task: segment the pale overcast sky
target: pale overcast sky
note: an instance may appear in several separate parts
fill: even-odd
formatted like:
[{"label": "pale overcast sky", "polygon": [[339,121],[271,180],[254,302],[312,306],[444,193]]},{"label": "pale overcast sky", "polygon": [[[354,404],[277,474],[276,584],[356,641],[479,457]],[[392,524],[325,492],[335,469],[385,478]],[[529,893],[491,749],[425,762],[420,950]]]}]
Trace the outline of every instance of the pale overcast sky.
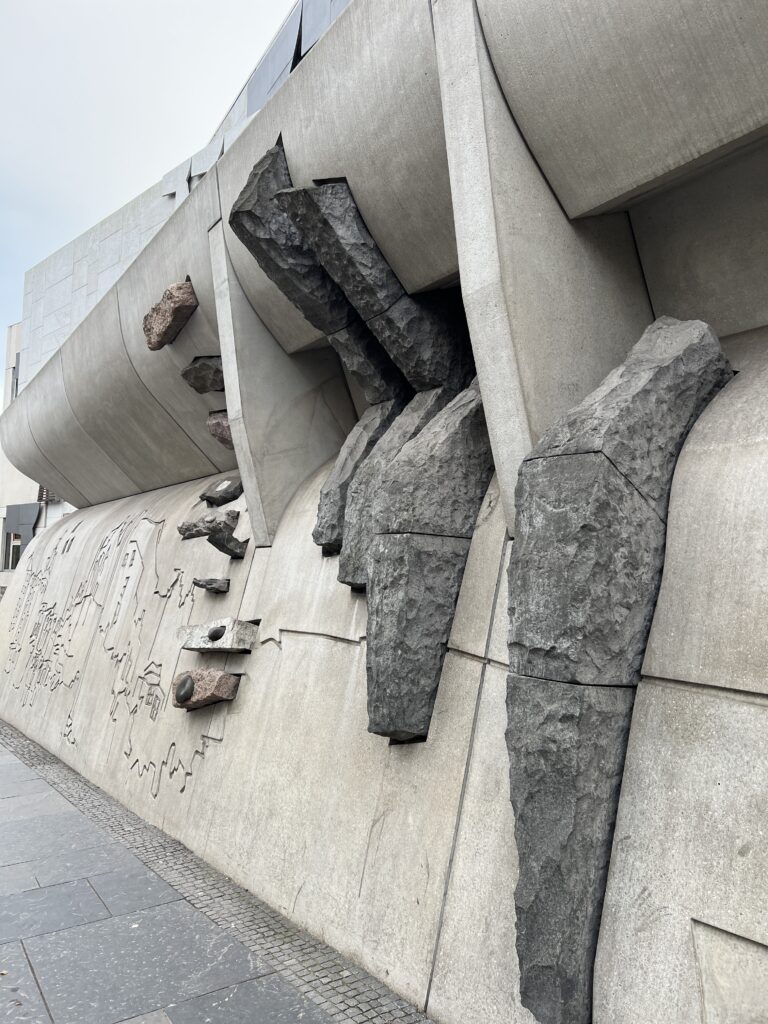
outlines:
[{"label": "pale overcast sky", "polygon": [[209,140],[291,8],[295,0],[0,0],[0,340],[4,349],[6,325],[21,319],[24,271],[144,190]]}]

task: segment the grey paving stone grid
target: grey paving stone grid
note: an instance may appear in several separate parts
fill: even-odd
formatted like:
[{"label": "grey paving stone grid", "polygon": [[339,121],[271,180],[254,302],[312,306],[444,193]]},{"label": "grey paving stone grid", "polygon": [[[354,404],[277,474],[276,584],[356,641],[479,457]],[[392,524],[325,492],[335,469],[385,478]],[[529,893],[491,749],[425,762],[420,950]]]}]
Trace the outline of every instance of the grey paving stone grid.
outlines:
[{"label": "grey paving stone grid", "polygon": [[284,917],[205,863],[177,841],[135,815],[10,725],[0,721],[0,743],[36,772],[113,840],[123,845],[212,922],[225,929],[254,954],[271,965],[276,973],[337,1024],[416,1024],[429,1019],[338,952],[292,925]]}]

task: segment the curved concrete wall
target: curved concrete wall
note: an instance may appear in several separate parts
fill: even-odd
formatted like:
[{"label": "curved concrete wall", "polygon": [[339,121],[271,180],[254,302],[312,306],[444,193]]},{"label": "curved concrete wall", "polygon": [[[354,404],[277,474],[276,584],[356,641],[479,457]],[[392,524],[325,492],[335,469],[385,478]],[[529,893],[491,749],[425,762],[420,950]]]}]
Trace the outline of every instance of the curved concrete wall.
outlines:
[{"label": "curved concrete wall", "polygon": [[693,429],[677,463],[669,510],[666,563],[634,714],[615,835],[596,969],[595,1021],[613,1024],[697,1024],[702,1020],[762,1020],[768,1000],[768,853],[763,832],[768,815],[768,762],[765,756],[768,697],[766,623],[768,606],[765,571],[768,553],[764,514],[768,493],[768,356],[764,349],[711,403]]},{"label": "curved concrete wall", "polygon": [[613,205],[765,133],[768,128],[768,98],[764,85],[764,55],[768,42],[768,22],[762,0],[731,0],[729,4],[703,3],[698,0],[631,0],[613,5],[596,0],[532,2],[528,0],[477,0],[494,64],[512,113],[545,174],[571,217]]},{"label": "curved concrete wall", "polygon": [[[281,135],[295,186],[309,186],[316,180],[345,177],[371,233],[408,292],[420,291],[455,276],[458,268],[436,62],[429,3],[410,0],[355,0],[340,16],[218,162],[222,213],[224,223],[252,168]],[[255,311],[288,352],[305,347],[320,337],[261,270],[227,225],[227,246],[238,278]]]},{"label": "curved concrete wall", "polygon": [[[516,869],[505,743],[506,633],[505,600],[496,601],[509,545],[495,481],[487,494],[473,541],[428,740],[424,744],[393,746],[367,732],[365,669],[366,600],[337,583],[337,558],[324,558],[310,537],[325,468],[307,481],[286,510],[271,550],[250,544],[243,561],[234,563],[202,539],[181,541],[175,526],[203,510],[197,496],[207,481],[188,483],[75,512],[32,542],[0,607],[0,631],[10,640],[0,659],[0,714],[148,820],[157,824],[288,916],[351,956],[439,1020],[456,1024],[521,1024],[530,1020],[517,998],[513,893]],[[180,653],[179,627],[228,616],[261,621],[258,644],[251,655],[229,656]],[[246,673],[235,701],[188,713],[171,707],[169,689],[176,672],[205,664]],[[192,576],[230,576],[231,590],[221,598],[192,588]],[[242,514],[236,536],[251,536],[247,516]]]}]

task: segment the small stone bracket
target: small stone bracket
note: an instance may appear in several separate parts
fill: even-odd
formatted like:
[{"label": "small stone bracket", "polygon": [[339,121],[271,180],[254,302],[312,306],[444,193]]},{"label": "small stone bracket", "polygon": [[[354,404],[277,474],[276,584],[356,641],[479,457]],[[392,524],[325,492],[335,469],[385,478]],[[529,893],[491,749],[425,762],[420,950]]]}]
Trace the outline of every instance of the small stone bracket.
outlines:
[{"label": "small stone bracket", "polygon": [[153,351],[159,350],[174,341],[198,307],[198,301],[191,281],[188,276],[186,281],[171,285],[164,293],[160,301],[152,307],[143,319],[143,328],[148,348]]},{"label": "small stone bracket", "polygon": [[181,628],[178,632],[178,637],[182,644],[184,650],[206,653],[212,652],[237,654],[250,653],[257,640],[259,627],[250,622],[231,618],[223,618],[204,624],[199,624]]},{"label": "small stone bracket", "polygon": [[224,701],[233,701],[237,695],[242,675],[224,672],[219,669],[208,669],[206,670],[193,670],[180,673],[174,680],[172,686],[173,707],[188,711]]}]

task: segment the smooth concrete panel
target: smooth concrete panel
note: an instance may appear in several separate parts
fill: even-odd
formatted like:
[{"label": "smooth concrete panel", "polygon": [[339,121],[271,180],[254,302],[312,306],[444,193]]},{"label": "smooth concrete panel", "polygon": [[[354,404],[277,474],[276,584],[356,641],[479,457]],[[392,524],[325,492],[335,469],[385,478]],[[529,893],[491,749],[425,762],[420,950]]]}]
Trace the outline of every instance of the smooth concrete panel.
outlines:
[{"label": "smooth concrete panel", "polygon": [[367,625],[367,607],[365,595],[353,593],[349,588],[338,584],[338,556],[325,557],[312,539],[312,531],[316,521],[320,488],[334,466],[330,462],[311,476],[297,491],[277,529],[270,558],[258,593],[244,599],[244,618],[260,620],[259,636],[262,643],[268,640],[279,641],[283,632],[306,632],[358,642],[365,637]]},{"label": "smooth concrete panel", "polygon": [[58,496],[76,507],[88,506],[89,501],[73,483],[68,479],[44,456],[31,433],[28,415],[28,406],[24,396],[20,396],[8,407],[0,418],[0,442],[7,458],[18,470],[31,480],[46,487]]},{"label": "smooth concrete panel", "polygon": [[[121,329],[117,291],[113,288],[98,304],[62,348],[61,355],[65,388],[73,413],[85,431],[98,440],[101,447],[126,474],[140,483],[142,490],[209,475],[218,469],[149,391],[136,372],[126,350]],[[81,473],[84,479],[90,474],[90,467],[84,458]],[[27,395],[22,394],[17,401],[23,401]]]},{"label": "smooth concrete panel", "polygon": [[495,604],[500,593],[502,604],[506,605],[506,577],[502,578],[501,563],[507,536],[506,526],[497,477],[494,475],[479,512],[466,564],[449,639],[449,648],[482,658],[489,657],[489,623],[493,620]]},{"label": "smooth concrete panel", "polygon": [[[768,953],[768,855],[764,832],[768,809],[768,762],[764,754],[768,709],[766,698],[645,678],[638,688],[621,795],[595,969],[594,1024],[699,1024],[703,1021],[743,1023],[762,1020],[766,1006],[752,1005],[755,1016],[747,1014],[749,993],[765,992],[765,964]],[[718,934],[719,962],[712,963],[711,932]],[[713,993],[722,994],[728,1014],[718,1015]]]},{"label": "smooth concrete panel", "polygon": [[515,949],[515,891],[518,869],[514,832],[514,816],[509,796],[509,766],[505,738],[507,723],[506,705],[507,671],[490,665],[484,672],[446,903],[427,1011],[436,1020],[457,1020],[465,1024],[536,1024],[533,1015],[521,1005]]},{"label": "smooth concrete panel", "polygon": [[764,86],[764,54],[768,45],[768,21],[762,0],[732,0],[727,4],[686,0],[633,0],[607,5],[599,0],[531,3],[527,0],[477,0],[494,65],[506,98],[531,149],[570,216],[581,215],[618,202],[764,132],[768,123],[768,98]]},{"label": "smooth concrete panel", "polygon": [[[73,414],[65,391],[60,351],[39,372],[35,386],[26,395],[30,429],[36,443],[49,460],[67,478],[78,479],[89,504],[94,504],[139,491],[141,487],[137,481],[129,477],[99,446],[98,439],[87,434]],[[88,468],[87,475],[83,471],[84,463]]]},{"label": "smooth concrete panel", "polygon": [[684,319],[700,319],[710,324],[720,337],[742,332],[768,324],[768,297],[764,284],[768,253],[768,195],[764,184],[768,175],[768,143],[760,146],[663,193],[648,199],[631,209],[631,217],[651,297],[657,313]]},{"label": "smooth concrete panel", "polygon": [[532,444],[553,421],[589,393],[626,354],[653,318],[626,213],[570,223],[531,155],[509,111],[492,66],[473,0],[434,0],[433,9],[455,220],[459,247],[462,291],[509,532],[514,531],[514,492],[520,462]]},{"label": "smooth concrete panel", "polygon": [[755,364],[759,364],[768,349],[768,326],[761,327],[729,336],[720,338],[722,348],[734,370],[738,372],[749,369]]},{"label": "smooth concrete panel", "polygon": [[307,477],[337,454],[356,418],[337,355],[330,348],[288,355],[255,313],[235,276],[226,249],[221,222],[210,230],[209,242],[216,292],[217,311],[230,426],[256,542],[269,545],[291,497]]},{"label": "smooth concrete panel", "polygon": [[[199,394],[180,376],[181,372],[195,357],[220,354],[213,283],[208,245],[208,230],[220,217],[215,169],[197,185],[189,197],[160,230],[119,280],[117,286],[121,326],[129,358],[136,372],[156,400],[180,426],[212,464],[212,471],[233,469],[236,465],[235,455],[211,436],[206,424],[208,411],[226,408],[226,395],[221,393]],[[188,275],[191,279],[199,305],[175,341],[156,352],[148,349],[143,329],[143,319],[168,286],[185,280]]]},{"label": "smooth concrete panel", "polygon": [[764,568],[768,559],[768,532],[764,526],[768,490],[768,348],[761,356],[736,376],[705,410],[688,437],[677,464],[671,492],[664,573],[643,667],[644,674],[768,694],[768,639],[764,625],[768,616],[768,594]]},{"label": "smooth concrete panel", "polygon": [[[355,0],[338,18],[218,162],[223,221],[225,221],[253,166],[281,135],[295,186],[309,186],[316,180],[345,177],[368,227],[408,292],[429,288],[455,275],[458,269],[438,81],[429,3],[410,0]],[[238,277],[257,314],[288,352],[303,348],[320,337],[265,276],[249,253],[226,226],[227,245]]]}]

